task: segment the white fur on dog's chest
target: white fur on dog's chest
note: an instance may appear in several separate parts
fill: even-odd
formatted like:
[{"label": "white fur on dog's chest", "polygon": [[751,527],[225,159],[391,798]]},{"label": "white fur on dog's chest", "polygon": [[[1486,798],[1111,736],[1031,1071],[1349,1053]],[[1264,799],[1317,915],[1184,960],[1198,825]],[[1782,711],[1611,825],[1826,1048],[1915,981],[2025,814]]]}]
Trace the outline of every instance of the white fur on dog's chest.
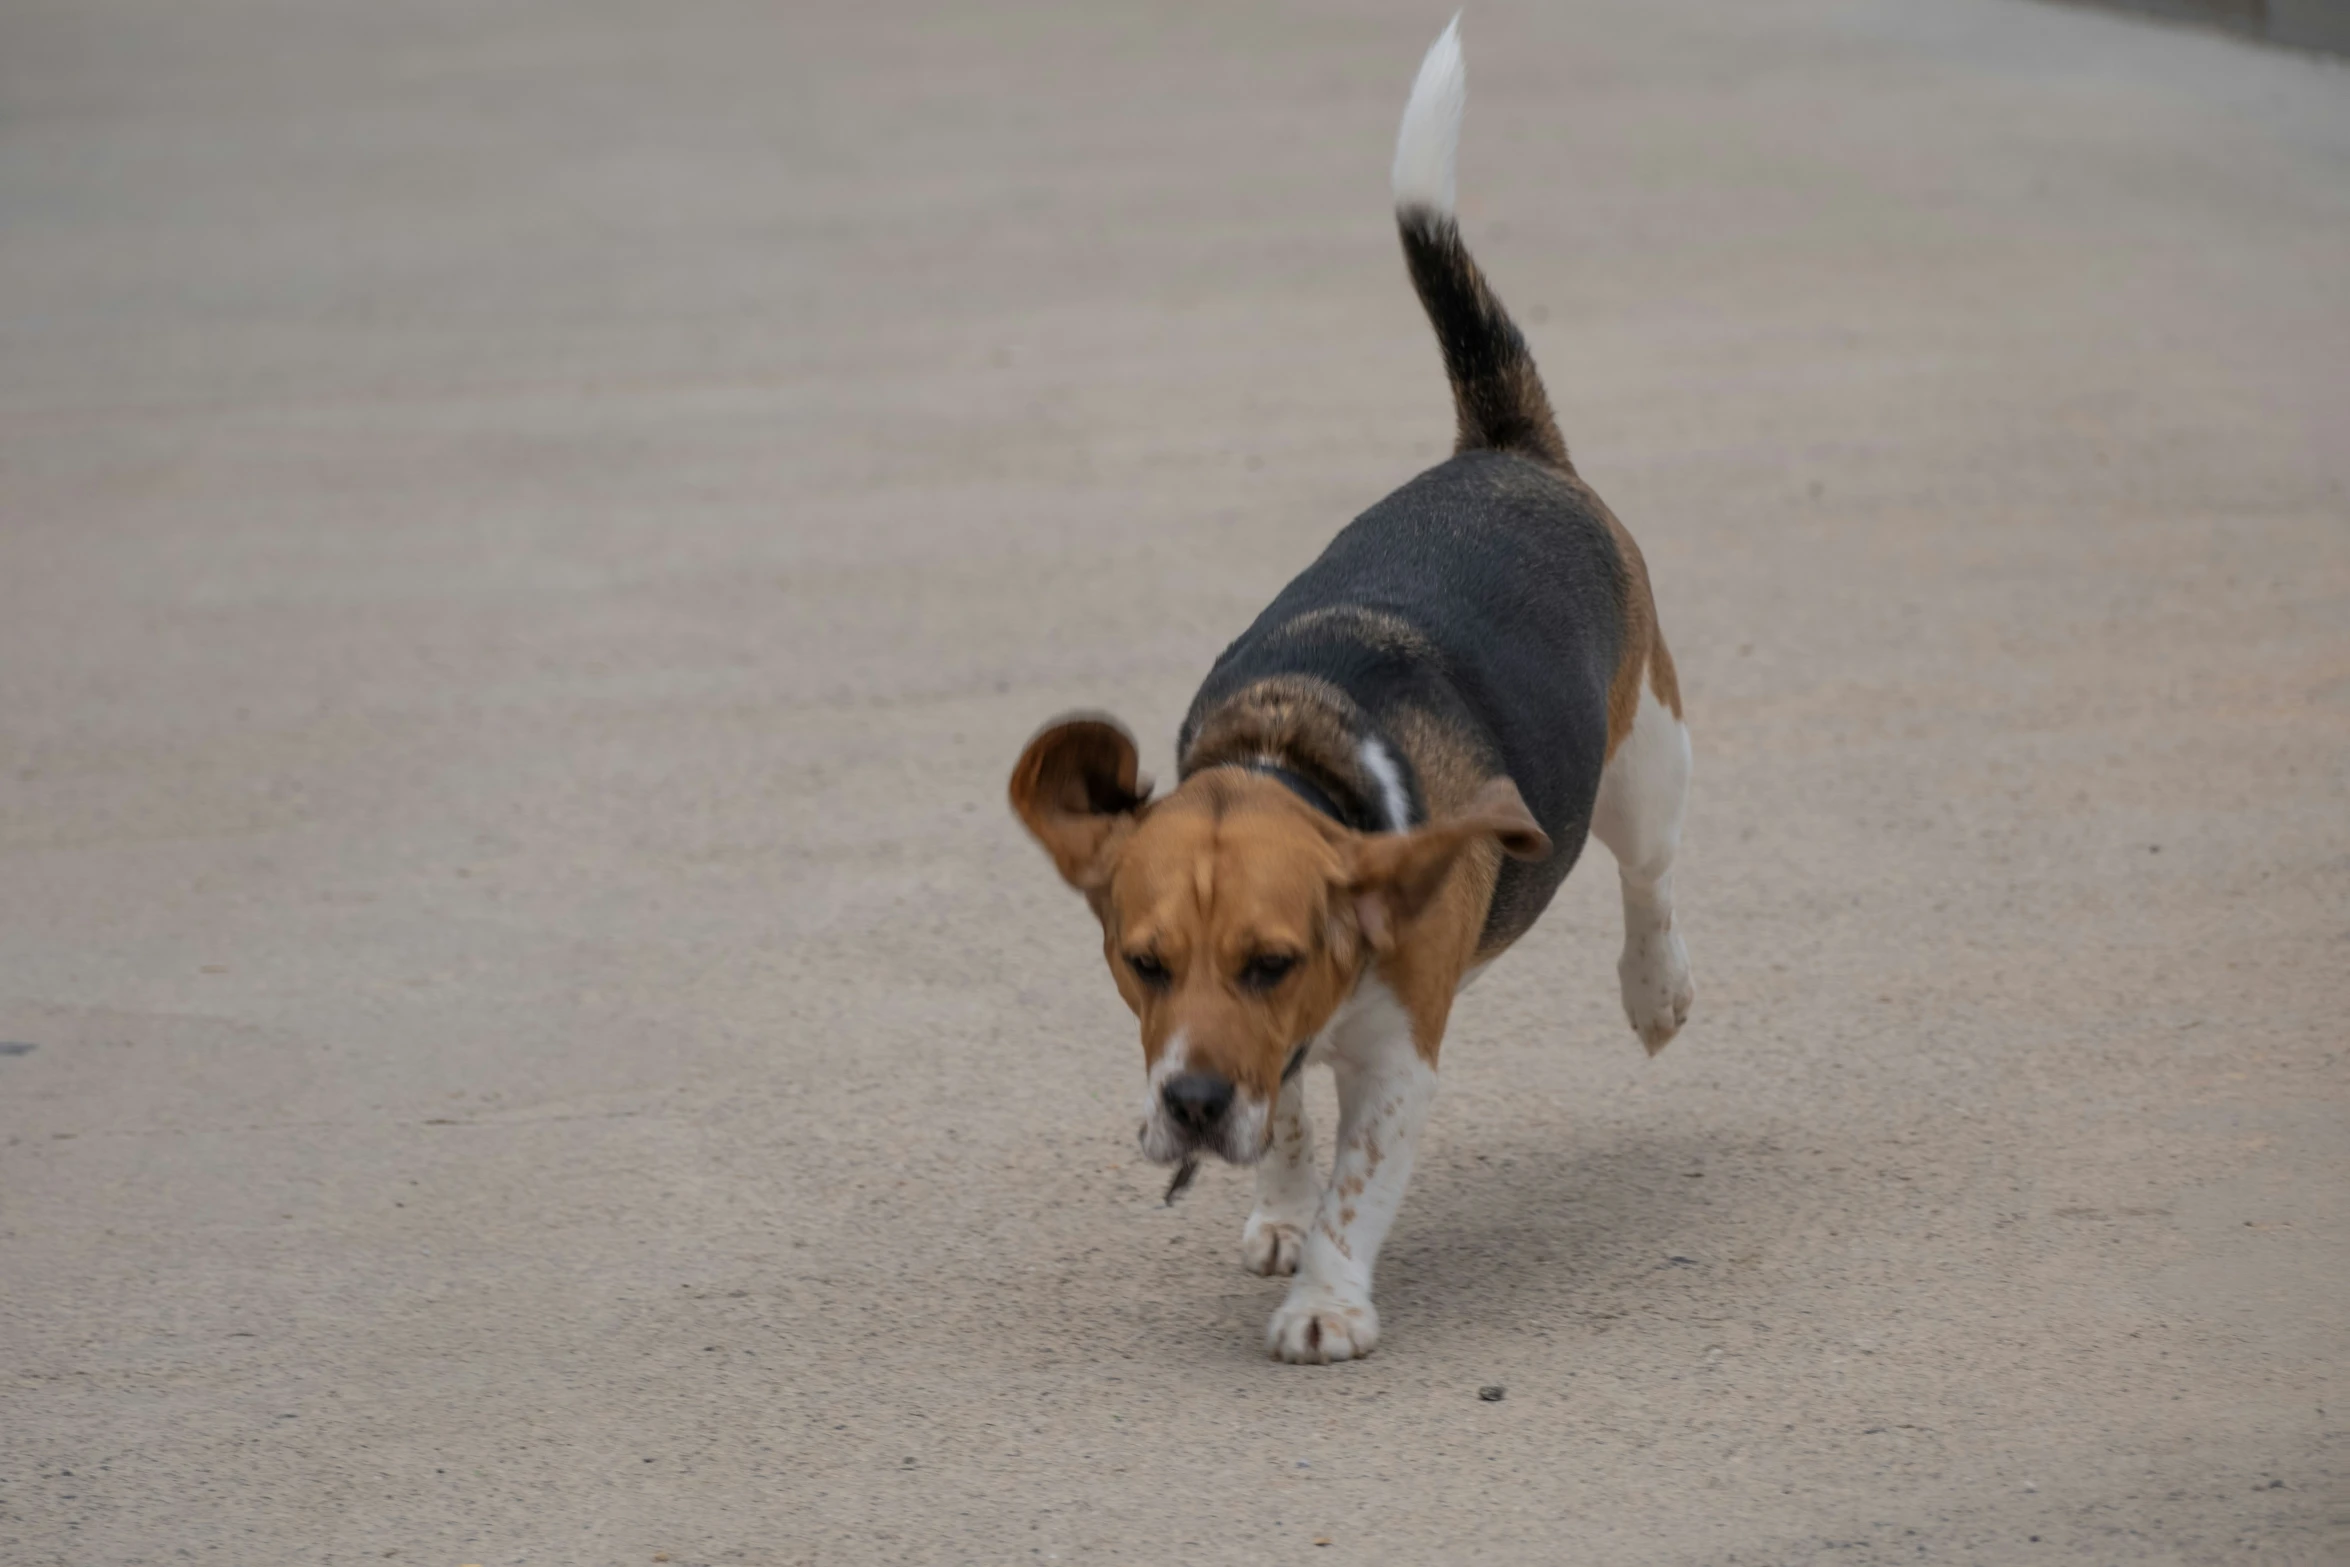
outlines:
[{"label": "white fur on dog's chest", "polygon": [[1302,1066],[1340,1067],[1371,1064],[1369,1058],[1385,1055],[1387,1039],[1399,1037],[1408,1045],[1411,1039],[1411,1020],[1392,990],[1375,970],[1365,975],[1351,995],[1340,1006],[1326,1025],[1309,1040]]}]

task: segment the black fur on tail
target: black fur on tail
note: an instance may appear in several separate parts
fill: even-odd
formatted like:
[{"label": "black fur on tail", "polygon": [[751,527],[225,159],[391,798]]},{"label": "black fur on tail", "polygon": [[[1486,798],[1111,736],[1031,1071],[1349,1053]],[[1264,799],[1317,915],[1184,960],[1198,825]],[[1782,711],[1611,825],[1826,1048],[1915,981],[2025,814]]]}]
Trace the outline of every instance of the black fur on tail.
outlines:
[{"label": "black fur on tail", "polygon": [[1539,460],[1571,474],[1574,470],[1528,346],[1464,245],[1453,216],[1417,205],[1397,211],[1401,239],[1412,281],[1436,332],[1455,399],[1458,430],[1456,452],[1486,449],[1512,452]]}]

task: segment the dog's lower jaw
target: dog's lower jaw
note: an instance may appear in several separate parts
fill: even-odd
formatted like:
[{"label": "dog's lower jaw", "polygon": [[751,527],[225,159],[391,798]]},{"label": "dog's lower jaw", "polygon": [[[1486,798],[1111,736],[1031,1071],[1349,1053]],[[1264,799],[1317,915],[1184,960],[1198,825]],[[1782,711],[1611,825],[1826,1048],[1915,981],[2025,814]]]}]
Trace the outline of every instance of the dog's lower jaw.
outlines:
[{"label": "dog's lower jaw", "polygon": [[1152,1103],[1143,1116],[1138,1131],[1138,1145],[1143,1156],[1154,1164],[1173,1165],[1190,1156],[1211,1155],[1233,1166],[1255,1165],[1265,1155],[1267,1110],[1263,1101],[1239,1095],[1212,1137],[1195,1141],[1175,1126],[1154,1094]]},{"label": "dog's lower jaw", "polygon": [[1168,1123],[1164,1114],[1153,1111],[1143,1115],[1138,1130],[1138,1145],[1144,1158],[1156,1165],[1174,1165],[1184,1157],[1190,1146]]}]

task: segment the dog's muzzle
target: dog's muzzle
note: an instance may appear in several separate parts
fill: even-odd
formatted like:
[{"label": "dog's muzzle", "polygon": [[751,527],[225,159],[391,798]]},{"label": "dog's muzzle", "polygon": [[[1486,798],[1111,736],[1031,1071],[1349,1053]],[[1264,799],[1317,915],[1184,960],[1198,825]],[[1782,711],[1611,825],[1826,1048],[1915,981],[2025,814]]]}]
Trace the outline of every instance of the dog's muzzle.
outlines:
[{"label": "dog's muzzle", "polygon": [[1170,1164],[1205,1153],[1235,1164],[1252,1164],[1262,1155],[1267,1108],[1251,1096],[1240,1093],[1231,1081],[1209,1073],[1176,1071],[1158,1080],[1140,1131],[1141,1151],[1155,1163]]}]

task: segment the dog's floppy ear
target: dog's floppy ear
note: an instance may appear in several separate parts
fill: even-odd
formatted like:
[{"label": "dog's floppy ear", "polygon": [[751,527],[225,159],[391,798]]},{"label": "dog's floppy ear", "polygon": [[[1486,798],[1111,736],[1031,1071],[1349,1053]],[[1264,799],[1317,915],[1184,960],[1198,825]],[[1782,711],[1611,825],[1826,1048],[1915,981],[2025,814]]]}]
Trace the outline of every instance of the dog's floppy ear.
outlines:
[{"label": "dog's floppy ear", "polygon": [[1126,729],[1105,715],[1077,714],[1058,719],[1042,730],[1028,745],[1012,772],[1008,793],[1014,811],[1051,856],[1062,875],[1073,887],[1092,895],[1107,885],[1118,851],[1149,795],[1150,782],[1137,774],[1138,750]]},{"label": "dog's floppy ear", "polygon": [[1441,886],[1461,853],[1483,838],[1496,838],[1505,852],[1520,859],[1541,859],[1551,854],[1551,842],[1530,813],[1513,781],[1505,777],[1490,778],[1463,813],[1409,833],[1370,835],[1358,839],[1349,880],[1360,926],[1373,948],[1383,953],[1393,950],[1399,930],[1418,915]]}]

